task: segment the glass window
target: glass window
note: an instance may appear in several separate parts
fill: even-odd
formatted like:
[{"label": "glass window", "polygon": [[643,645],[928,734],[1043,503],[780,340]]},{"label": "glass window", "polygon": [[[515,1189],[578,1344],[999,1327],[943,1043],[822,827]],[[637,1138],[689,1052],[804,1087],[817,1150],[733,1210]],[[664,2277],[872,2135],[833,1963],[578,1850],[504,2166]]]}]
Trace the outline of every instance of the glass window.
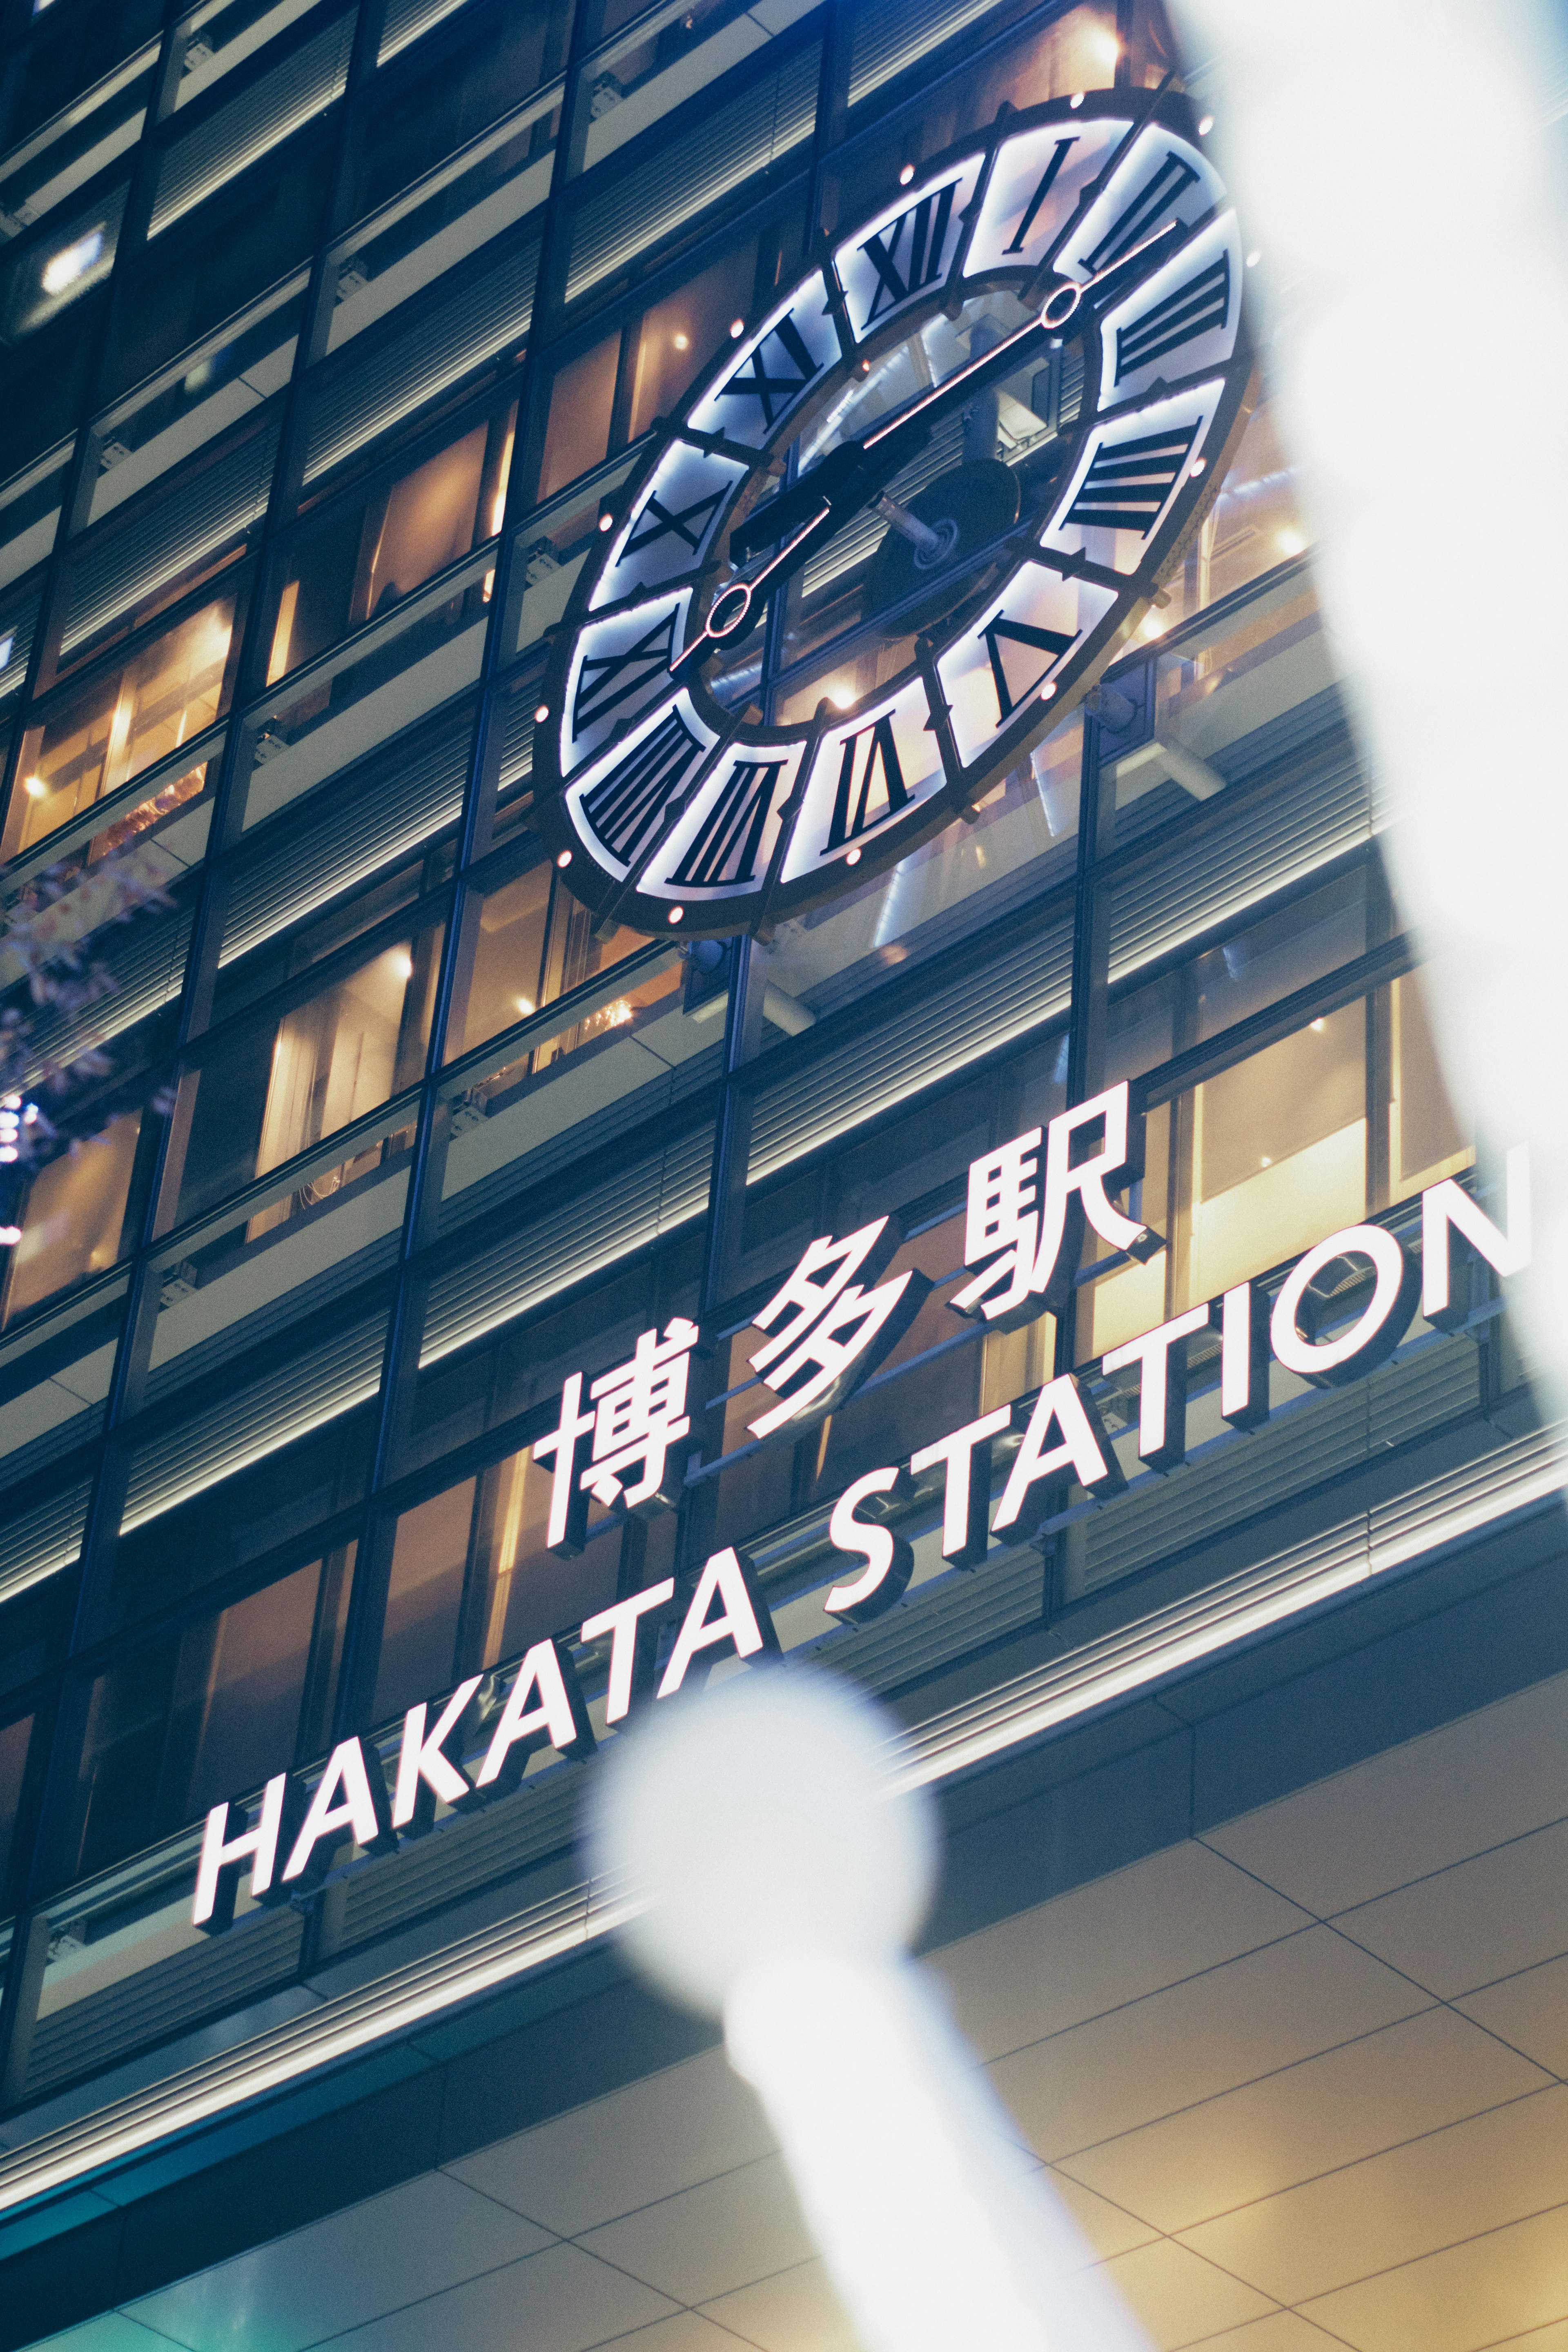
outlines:
[{"label": "glass window", "polygon": [[[1364,866],[1297,898],[1285,907],[1154,980],[1113,994],[1108,1008],[1105,1080],[1107,1085],[1156,1068],[1175,1055],[1220,1034],[1360,958],[1371,945],[1375,919],[1368,898],[1373,877]],[[1126,887],[1134,896],[1147,887],[1147,874],[1135,872]]]},{"label": "glass window", "polygon": [[[353,198],[354,215],[370,212],[468,142],[558,72],[563,59],[571,10],[566,0],[534,0],[534,4],[457,29],[436,57],[423,52],[395,77],[380,77],[369,96],[361,131]],[[525,136],[525,146],[546,157],[553,142],[547,136],[537,141]]]},{"label": "glass window", "polygon": [[731,334],[735,320],[744,321],[752,310],[758,250],[754,238],[728,254],[644,315],[637,331],[629,432],[631,439],[638,438],[658,417],[669,415],[693,382]]},{"label": "glass window", "polygon": [[319,235],[321,206],[332,179],[330,158],[338,125],[331,114],[319,118],[166,226],[141,253],[130,257],[122,303],[119,307],[105,373],[115,393],[138,385],[226,320],[235,319],[302,263]]},{"label": "glass window", "polygon": [[1314,1018],[1295,1032],[1152,1109],[1147,1121],[1145,1171],[1138,1213],[1170,1245],[1147,1264],[1110,1274],[1081,1294],[1079,1356],[1089,1359],[1230,1286],[1279,1265],[1334,1231],[1409,1197],[1473,1160],[1441,1081],[1418,978],[1410,974],[1374,994]]},{"label": "glass window", "polygon": [[102,1632],[108,1633],[139,1621],[293,1541],[362,1499],[374,1433],[372,1416],[364,1410],[338,1417],[120,1537]]},{"label": "glass window", "polygon": [[[208,726],[225,704],[235,635],[236,599],[220,597],[54,702],[47,718],[26,733],[0,856],[15,856]],[[201,775],[193,770],[192,794],[201,787]]]},{"label": "glass window", "polygon": [[113,1265],[120,1254],[142,1120],[142,1112],[132,1110],[112,1120],[100,1134],[83,1140],[38,1171],[30,1186],[21,1221],[22,1239],[9,1251],[5,1283],[3,1320],[7,1325],[45,1299]]},{"label": "glass window", "polygon": [[696,94],[768,40],[788,31],[814,0],[780,0],[780,4],[744,11],[737,0],[657,0],[654,5],[618,5],[604,11],[602,31],[605,37],[582,68],[578,96],[583,169],[587,170]]},{"label": "glass window", "polygon": [[307,283],[302,274],[268,293],[247,312],[229,321],[223,330],[104,415],[97,426],[97,468],[87,521],[94,522],[168,471],[289,382]]},{"label": "glass window", "polygon": [[5,95],[9,104],[5,133],[7,142],[18,142],[66,109],[79,93],[87,93],[89,102],[97,97],[93,88],[158,34],[162,14],[156,0],[95,0],[95,5],[72,6],[58,25],[42,24],[34,41],[17,55]]},{"label": "glass window", "polygon": [[[1075,715],[977,803],[972,822],[956,821],[881,877],[808,915],[782,921],[762,961],[767,982],[818,1017],[858,997],[910,962],[950,950],[966,934],[1024,900],[1070,878],[1074,868],[1081,765],[1081,720]],[[785,1030],[779,1024],[764,1031],[764,1042],[774,1044]]]},{"label": "glass window", "polygon": [[552,1478],[525,1448],[402,1514],[397,1522],[374,1716],[379,1721],[468,1674],[513,1655],[539,1638],[565,1629],[615,1599],[620,1548],[619,1526],[595,1504],[590,1507],[590,1538],[580,1557],[559,1559],[544,1545]]},{"label": "glass window", "polygon": [[406,1459],[399,1467],[411,1469],[431,1464],[450,1450],[540,1405],[553,1406],[564,1380],[574,1370],[591,1376],[630,1357],[639,1332],[656,1324],[662,1329],[674,1315],[696,1318],[703,1235],[700,1225],[681,1231],[650,1260],[620,1268],[575,1295],[569,1305],[550,1307],[510,1324],[460,1355],[429,1364],[420,1372]]},{"label": "glass window", "polygon": [[267,674],[270,685],[369,621],[382,617],[426,580],[460,559],[500,527],[512,447],[515,403],[491,419],[478,422],[415,467],[337,510],[329,521],[311,530],[295,550],[281,590]]},{"label": "glass window", "polygon": [[[44,561],[51,550],[57,531],[63,492],[66,455],[56,447],[37,462],[12,476],[0,489],[0,583],[7,584]],[[24,453],[19,441],[7,454],[17,460]],[[68,395],[62,388],[59,395],[63,405]],[[14,639],[11,659],[16,659],[16,646]]]},{"label": "glass window", "polygon": [[[1324,698],[1323,726],[1342,724],[1335,669],[1311,582],[1297,567],[1239,602],[1191,623],[1176,644],[1160,648],[1148,662],[1120,666],[1099,690],[1103,775],[1114,788],[1117,844],[1219,794],[1252,772],[1268,740],[1261,732],[1288,713]],[[1163,634],[1166,614],[1152,614]]]},{"label": "glass window", "polygon": [[155,40],[128,58],[92,89],[10,151],[0,166],[0,210],[16,225],[27,227],[72,197],[135,144],[144,121],[157,54]]},{"label": "glass window", "polygon": [[[176,1221],[184,1223],[253,1180],[283,1166],[376,1108],[423,1074],[443,933],[437,927],[386,947],[283,1014],[237,1024],[183,1081],[180,1119],[188,1120]],[[402,1130],[301,1180],[297,1189],[248,1220],[246,1238],[252,1240],[338,1195],[344,1187],[381,1168],[407,1147]]]},{"label": "glass window", "polygon": [[619,334],[610,336],[559,371],[552,386],[549,415],[537,498],[542,502],[602,460],[607,452],[621,343]]},{"label": "glass window", "polygon": [[177,37],[180,70],[174,94],[176,110],[203,95],[226,73],[256,54],[270,39],[307,12],[314,0],[205,0],[182,21]]},{"label": "glass window", "polygon": [[21,247],[5,274],[4,332],[13,344],[61,319],[107,278],[113,266],[125,196],[123,184]]},{"label": "glass window", "polygon": [[[1118,65],[1117,9],[1109,2],[1073,8],[1040,31],[1024,35],[1007,49],[957,82],[945,75],[923,114],[915,114],[916,76],[949,37],[982,27],[988,41],[1006,17],[1023,13],[1014,0],[984,7],[935,11],[910,8],[905,0],[865,0],[855,15],[848,99],[867,128],[825,181],[824,226],[868,212],[882,200],[902,163],[933,157],[962,137],[990,125],[1003,100],[1020,110],[1056,97],[1110,86]],[[888,131],[878,130],[875,118],[890,105],[888,98],[870,103],[896,76],[914,85]]]},{"label": "glass window", "polygon": [[351,1561],[346,1550],[318,1560],[119,1664],[93,1684],[73,1805],[61,1854],[63,1877],[87,1876],[200,1816],[218,1800],[254,1785],[323,1744]]},{"label": "glass window", "polygon": [[598,538],[600,519],[613,493],[626,481],[637,459],[631,455],[601,470],[592,481],[564,494],[551,509],[531,512],[517,531],[517,552],[512,576],[518,619],[512,635],[513,651],[521,652],[535,643],[563,616],[579,572]]},{"label": "glass window", "polygon": [[1218,495],[1179,570],[1167,583],[1171,604],[1145,617],[1144,635],[1157,636],[1286,561],[1304,554],[1309,542],[1299,502],[1299,472],[1283,447],[1276,403],[1266,399],[1253,411]]},{"label": "glass window", "polygon": [[[644,936],[622,925],[604,940],[595,936],[593,917],[559,880],[552,865],[543,863],[485,895],[479,905],[473,968],[462,1030],[448,1040],[448,1056],[453,1057],[597,979],[649,945]],[[489,1081],[491,1093],[507,1090],[531,1068],[541,1070],[593,1039],[632,1026],[645,1010],[658,1003],[667,1012],[683,980],[682,967],[677,954],[653,973],[539,1045],[521,1062],[500,1071]]]},{"label": "glass window", "polygon": [[25,1776],[35,1717],[29,1714],[0,1727],[0,1904],[9,1900],[13,1851],[23,1805]]}]

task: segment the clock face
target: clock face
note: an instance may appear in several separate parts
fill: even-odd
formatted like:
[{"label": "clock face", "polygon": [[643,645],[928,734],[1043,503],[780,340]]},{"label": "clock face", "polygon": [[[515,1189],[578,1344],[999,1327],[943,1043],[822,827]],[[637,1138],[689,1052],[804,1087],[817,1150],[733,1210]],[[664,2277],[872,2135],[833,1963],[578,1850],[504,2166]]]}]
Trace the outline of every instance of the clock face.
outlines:
[{"label": "clock face", "polygon": [[849,231],[701,379],[623,494],[557,638],[536,728],[535,787],[544,833],[574,892],[599,914],[651,932],[714,936],[766,926],[852,889],[903,857],[1008,772],[1061,719],[1120,648],[1205,515],[1249,408],[1250,365],[1241,318],[1245,261],[1237,221],[1184,100],[1110,90],[1004,117],[987,137],[950,152]]}]

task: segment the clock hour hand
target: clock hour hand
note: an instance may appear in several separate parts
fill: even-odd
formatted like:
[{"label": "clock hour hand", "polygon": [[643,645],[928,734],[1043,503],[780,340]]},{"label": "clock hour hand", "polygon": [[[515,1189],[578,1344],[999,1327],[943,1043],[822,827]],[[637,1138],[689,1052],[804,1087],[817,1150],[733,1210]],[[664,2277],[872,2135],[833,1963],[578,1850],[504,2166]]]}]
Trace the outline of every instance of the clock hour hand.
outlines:
[{"label": "clock hour hand", "polygon": [[887,482],[925,438],[923,428],[913,444],[872,454],[858,440],[840,445],[788,489],[779,494],[730,536],[731,555],[743,558],[783,539],[773,557],[759,570],[731,580],[714,597],[703,628],[669,667],[669,676],[683,680],[712,653],[736,645],[754,624],[768,598],[849,520],[879,495]]}]

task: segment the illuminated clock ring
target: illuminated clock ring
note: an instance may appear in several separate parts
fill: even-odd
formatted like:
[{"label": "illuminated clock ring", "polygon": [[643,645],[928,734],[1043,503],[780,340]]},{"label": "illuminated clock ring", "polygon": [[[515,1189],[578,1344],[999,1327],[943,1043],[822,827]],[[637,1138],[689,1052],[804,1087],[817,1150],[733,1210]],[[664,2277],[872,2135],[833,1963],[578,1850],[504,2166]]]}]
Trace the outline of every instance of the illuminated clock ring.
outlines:
[{"label": "illuminated clock ring", "polygon": [[[987,135],[953,148],[832,246],[764,318],[724,351],[658,434],[579,578],[550,664],[535,734],[534,783],[542,829],[574,892],[597,914],[656,935],[718,936],[762,928],[833,899],[906,856],[1015,766],[1084,694],[1122,646],[1205,517],[1252,405],[1252,365],[1242,317],[1245,258],[1237,223],[1183,97],[1108,90],[1001,117]],[[819,698],[811,718],[773,726],[712,691],[711,666],[752,635],[763,610],[843,530],[888,529],[865,579],[911,583],[841,642],[921,629],[905,666],[843,710]],[[1023,512],[997,456],[948,468],[916,499],[889,487],[1020,369],[1049,370],[1066,335],[1083,360],[1081,404],[1070,425],[1045,425],[1034,509]],[[926,388],[835,440],[836,423],[919,342]],[[932,378],[927,337],[970,318],[970,353]],[[1000,329],[976,304],[1009,296],[1017,323]],[[780,455],[816,433],[808,461],[792,477]],[[955,512],[991,517],[963,541]]]}]

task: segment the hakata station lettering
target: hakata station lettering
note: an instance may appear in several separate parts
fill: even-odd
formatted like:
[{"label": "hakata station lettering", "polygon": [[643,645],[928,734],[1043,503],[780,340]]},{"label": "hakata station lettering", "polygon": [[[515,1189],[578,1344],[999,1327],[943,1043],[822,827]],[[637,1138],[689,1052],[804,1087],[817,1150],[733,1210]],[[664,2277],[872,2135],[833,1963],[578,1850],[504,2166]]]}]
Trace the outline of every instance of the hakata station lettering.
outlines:
[{"label": "hakata station lettering", "polygon": [[[536,1750],[584,1759],[596,1742],[572,1648],[608,1643],[603,1727],[697,1685],[717,1663],[778,1653],[778,1637],[751,1561],[727,1546],[681,1582],[662,1579],[528,1649],[488,1722],[479,1714],[482,1675],[409,1710],[394,1741],[357,1734],[337,1744],[313,1783],[281,1771],[251,1804],[226,1800],[206,1816],[192,1919],[209,1933],[230,1925],[242,1876],[258,1903],[289,1902],[317,1889],[348,1847],[386,1854],[433,1828],[439,1809],[475,1811],[516,1790]],[[1456,1251],[1468,1252],[1506,1278],[1530,1263],[1529,1159],[1521,1147],[1508,1155],[1501,1226],[1451,1177],[1421,1193],[1419,1259],[1388,1226],[1362,1223],[1328,1234],[1292,1265],[1274,1297],[1248,1280],[1103,1354],[1098,1370],[1137,1375],[1136,1466],[1166,1473],[1187,1458],[1187,1350],[1199,1332],[1219,1331],[1219,1416],[1234,1430],[1256,1430],[1268,1418],[1270,1363],[1312,1384],[1335,1386],[1361,1377],[1394,1354],[1416,1314],[1449,1331],[1468,1321],[1468,1283],[1456,1284]],[[821,1604],[829,1619],[863,1625],[897,1604],[913,1573],[912,1546],[886,1522],[924,1474],[938,1474],[941,1559],[947,1569],[978,1569],[993,1540],[1025,1541],[1053,1523],[1075,1486],[1091,1508],[1127,1485],[1084,1372],[1068,1372],[856,1478],[832,1509],[827,1538],[845,1567]],[[1003,1330],[1064,1306],[1076,1282],[1156,1255],[1165,1241],[1117,1203],[1141,1174],[1142,1135],[1124,1082],[970,1164],[963,1232],[964,1284],[949,1303],[959,1315]],[[563,1383],[557,1425],[532,1447],[552,1479],[547,1544],[567,1558],[584,1549],[590,1504],[645,1517],[673,1507],[701,1462],[682,1449],[692,1430],[699,1328],[679,1317],[640,1336],[630,1360],[586,1383],[579,1371]],[[750,1367],[774,1401],[747,1424],[754,1441],[792,1440],[857,1391],[907,1331],[932,1286],[917,1270],[888,1271],[903,1236],[886,1216],[844,1237],[818,1236],[753,1320],[763,1338]],[[1343,1264],[1363,1269],[1344,1304],[1326,1312],[1319,1278]],[[1107,1246],[1090,1268],[1079,1269],[1089,1230]],[[1012,1456],[994,1500],[993,1456]]]}]

